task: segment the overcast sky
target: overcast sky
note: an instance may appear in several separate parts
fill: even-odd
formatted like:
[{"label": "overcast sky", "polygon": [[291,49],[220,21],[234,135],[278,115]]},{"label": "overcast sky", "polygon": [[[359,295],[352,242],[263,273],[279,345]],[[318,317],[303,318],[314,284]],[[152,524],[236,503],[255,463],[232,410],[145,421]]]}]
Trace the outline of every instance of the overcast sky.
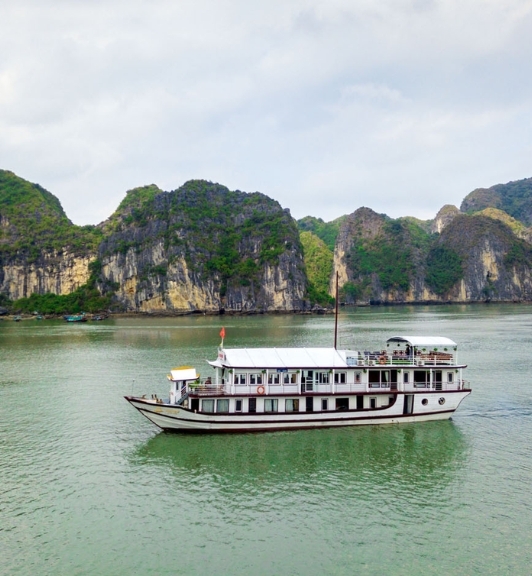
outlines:
[{"label": "overcast sky", "polygon": [[277,200],[297,218],[310,214],[328,221],[365,205],[394,217],[409,215],[431,219],[446,202],[459,206],[465,195],[475,188],[532,176],[532,0],[267,0],[2,0],[0,7],[0,166],[48,189],[59,198],[69,217],[77,224],[96,224],[111,215],[129,188],[154,183],[164,190],[174,190],[190,179],[203,178],[248,192],[259,191]]}]

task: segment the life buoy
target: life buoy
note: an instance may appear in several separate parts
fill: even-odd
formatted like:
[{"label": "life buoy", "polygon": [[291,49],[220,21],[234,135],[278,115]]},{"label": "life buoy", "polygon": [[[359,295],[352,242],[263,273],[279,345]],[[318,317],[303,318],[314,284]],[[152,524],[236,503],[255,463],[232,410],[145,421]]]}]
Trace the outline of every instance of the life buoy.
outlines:
[{"label": "life buoy", "polygon": [[260,385],[262,386],[258,386],[257,391],[257,392],[259,395],[263,395],[265,393],[265,389],[264,386]]}]

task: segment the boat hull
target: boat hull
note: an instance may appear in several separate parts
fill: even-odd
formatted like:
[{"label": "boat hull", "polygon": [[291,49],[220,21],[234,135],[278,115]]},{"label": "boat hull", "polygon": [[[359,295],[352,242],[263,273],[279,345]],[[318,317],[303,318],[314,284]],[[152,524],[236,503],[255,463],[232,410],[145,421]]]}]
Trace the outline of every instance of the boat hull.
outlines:
[{"label": "boat hull", "polygon": [[[467,390],[416,394],[411,413],[404,413],[404,394],[398,393],[394,403],[388,407],[375,409],[314,412],[257,413],[225,414],[195,412],[180,406],[129,396],[125,397],[137,410],[158,427],[166,431],[179,432],[251,432],[340,427],[366,425],[407,423],[449,419],[462,401],[472,391]],[[426,405],[422,405],[422,399],[430,399]]]}]

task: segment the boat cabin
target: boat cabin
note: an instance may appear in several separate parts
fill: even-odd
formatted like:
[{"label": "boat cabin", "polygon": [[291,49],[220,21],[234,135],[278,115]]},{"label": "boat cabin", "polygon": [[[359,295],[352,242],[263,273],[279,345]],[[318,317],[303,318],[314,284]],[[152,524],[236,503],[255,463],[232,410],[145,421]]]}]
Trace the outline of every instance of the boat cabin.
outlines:
[{"label": "boat cabin", "polygon": [[192,366],[173,369],[169,378],[173,383],[170,395],[170,404],[187,404],[191,409],[204,412],[262,412],[366,409],[390,406],[398,392],[455,391],[463,388],[462,371],[465,366],[457,365],[456,344],[448,338],[396,336],[388,339],[385,349],[373,351],[338,350],[333,348],[289,348],[219,349],[217,360],[208,363],[215,369],[213,377],[201,379]]}]

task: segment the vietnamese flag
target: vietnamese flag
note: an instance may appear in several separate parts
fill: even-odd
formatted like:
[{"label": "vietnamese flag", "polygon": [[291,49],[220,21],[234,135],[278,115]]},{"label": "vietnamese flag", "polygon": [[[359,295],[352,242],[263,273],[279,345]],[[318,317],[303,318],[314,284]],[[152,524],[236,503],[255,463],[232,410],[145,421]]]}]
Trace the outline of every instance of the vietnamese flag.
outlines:
[{"label": "vietnamese flag", "polygon": [[225,329],[223,326],[220,332],[220,335],[222,339],[222,341],[225,337]]}]

